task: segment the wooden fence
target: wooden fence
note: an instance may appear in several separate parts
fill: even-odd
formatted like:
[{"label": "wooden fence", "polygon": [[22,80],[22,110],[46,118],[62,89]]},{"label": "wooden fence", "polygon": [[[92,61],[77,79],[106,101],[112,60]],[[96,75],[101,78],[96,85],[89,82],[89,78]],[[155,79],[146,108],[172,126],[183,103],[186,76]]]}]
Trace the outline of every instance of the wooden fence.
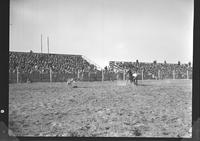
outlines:
[{"label": "wooden fence", "polygon": [[[61,73],[53,72],[50,68],[50,70],[44,73],[42,73],[38,71],[34,71],[30,73],[20,72],[17,69],[15,72],[9,73],[9,83],[23,83],[28,81],[35,82],[65,82],[69,79],[72,78],[76,79],[80,81],[108,81],[121,80],[125,80],[127,79],[125,71],[112,72],[106,71],[87,72],[77,71],[79,72],[69,73]],[[175,70],[167,73],[159,70],[155,73],[145,72],[143,71],[139,72],[138,80],[155,79],[192,79],[192,73],[191,71],[187,71],[181,74],[177,73]]]}]

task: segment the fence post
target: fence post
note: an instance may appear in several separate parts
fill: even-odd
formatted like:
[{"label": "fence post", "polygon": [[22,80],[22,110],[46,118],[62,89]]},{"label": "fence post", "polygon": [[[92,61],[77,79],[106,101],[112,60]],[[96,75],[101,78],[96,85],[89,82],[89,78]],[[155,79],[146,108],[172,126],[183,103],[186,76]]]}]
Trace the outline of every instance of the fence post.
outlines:
[{"label": "fence post", "polygon": [[52,69],[50,67],[50,82],[52,82]]},{"label": "fence post", "polygon": [[89,70],[88,74],[89,82],[90,80],[90,72]]},{"label": "fence post", "polygon": [[160,70],[158,70],[158,79],[160,79]]},{"label": "fence post", "polygon": [[80,77],[79,71],[79,69],[77,75],[78,81]]},{"label": "fence post", "polygon": [[97,71],[95,71],[95,80],[97,80]]},{"label": "fence post", "polygon": [[104,73],[102,68],[102,83],[104,80]]},{"label": "fence post", "polygon": [[119,72],[117,70],[116,74],[117,72],[117,80],[119,80]]},{"label": "fence post", "polygon": [[189,79],[189,73],[187,69],[187,79]]},{"label": "fence post", "polygon": [[173,79],[175,79],[175,70],[173,70]]},{"label": "fence post", "polygon": [[125,78],[125,69],[123,72],[123,80],[127,80]]},{"label": "fence post", "polygon": [[144,79],[143,76],[143,69],[142,72],[142,81]]},{"label": "fence post", "polygon": [[17,72],[17,83],[19,83],[19,71],[18,67],[16,68]]},{"label": "fence post", "polygon": [[160,79],[163,79],[162,71],[160,71]]}]

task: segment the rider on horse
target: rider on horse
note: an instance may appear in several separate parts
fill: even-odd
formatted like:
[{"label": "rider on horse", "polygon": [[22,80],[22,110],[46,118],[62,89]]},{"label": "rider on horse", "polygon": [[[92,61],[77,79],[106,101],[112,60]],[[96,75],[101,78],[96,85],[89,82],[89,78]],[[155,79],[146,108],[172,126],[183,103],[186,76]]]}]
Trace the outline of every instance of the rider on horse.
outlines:
[{"label": "rider on horse", "polygon": [[127,71],[128,77],[128,78],[132,84],[134,82],[135,85],[138,85],[138,74],[136,69],[134,72],[130,69]]},{"label": "rider on horse", "polygon": [[133,81],[136,86],[138,83],[138,76],[137,71],[133,73]]},{"label": "rider on horse", "polygon": [[131,83],[133,82],[133,75],[131,69],[130,69],[126,72],[128,73],[128,77]]}]

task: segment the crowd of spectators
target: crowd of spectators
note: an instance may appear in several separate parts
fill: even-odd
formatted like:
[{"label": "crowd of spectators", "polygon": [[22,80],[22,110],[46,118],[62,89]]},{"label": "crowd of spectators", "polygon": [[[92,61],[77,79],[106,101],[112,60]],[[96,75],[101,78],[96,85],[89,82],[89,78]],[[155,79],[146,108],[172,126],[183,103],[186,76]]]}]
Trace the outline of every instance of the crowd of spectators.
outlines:
[{"label": "crowd of spectators", "polygon": [[182,64],[179,62],[176,64],[167,63],[166,61],[163,63],[158,63],[155,61],[151,63],[139,62],[137,59],[136,62],[130,62],[114,61],[110,61],[110,65],[109,66],[110,70],[113,70],[114,66],[116,66],[120,68],[127,69],[133,69],[131,70],[136,71],[139,73],[143,72],[143,76],[147,78],[155,78],[159,76],[160,74],[160,78],[164,78],[162,79],[169,78],[173,78],[173,74],[175,74],[175,78],[180,78],[182,79],[187,78],[187,71],[190,78],[192,77],[192,69],[190,61],[188,64]]},{"label": "crowd of spectators", "polygon": [[94,70],[95,68],[95,66],[94,65],[89,63],[87,60],[83,59],[81,55],[71,55],[53,54],[35,53],[31,52],[33,51],[27,52],[16,52],[10,51],[9,54],[9,72],[13,73],[16,72],[16,71],[18,67],[18,71],[22,73],[29,73],[33,71],[37,71],[45,73],[45,72],[49,72],[50,68],[51,68],[53,72],[62,73],[67,73],[65,72],[71,73],[75,72],[79,70],[85,71],[90,70]]},{"label": "crowd of spectators", "polygon": [[[80,55],[55,54],[35,53],[31,51],[29,52],[16,52],[10,51],[9,54],[9,72],[12,73],[16,73],[18,67],[18,69],[19,73],[30,73],[34,71],[38,71],[41,73],[48,73],[50,69],[55,73],[60,73],[58,74],[67,73],[77,73],[78,69],[80,71],[89,72],[87,71],[93,72],[91,71],[98,72],[97,68],[94,64],[90,63]],[[154,61],[151,63],[139,62],[137,59],[136,62],[110,61],[110,65],[107,67],[105,67],[105,72],[113,71],[113,64],[116,66],[120,67],[122,69],[131,69],[140,73],[143,72],[143,75],[144,79],[150,79],[158,77],[160,75],[160,79],[170,78],[168,79],[173,78],[174,73],[175,74],[175,78],[187,78],[187,75],[189,75],[189,78],[192,78],[192,70],[191,63],[186,64],[182,64],[179,62],[175,64],[171,64],[166,62],[162,63],[156,63],[158,62]]]}]

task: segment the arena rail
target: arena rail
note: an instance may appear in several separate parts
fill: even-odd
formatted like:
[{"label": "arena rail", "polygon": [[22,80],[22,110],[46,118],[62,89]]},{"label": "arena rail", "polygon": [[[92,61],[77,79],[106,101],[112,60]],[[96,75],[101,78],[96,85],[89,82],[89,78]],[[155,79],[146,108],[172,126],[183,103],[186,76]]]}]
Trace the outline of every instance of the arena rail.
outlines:
[{"label": "arena rail", "polygon": [[[73,78],[79,78],[76,80],[83,81],[101,81],[122,80],[126,80],[126,74],[127,70],[120,70],[116,72],[108,71],[101,69],[103,70],[93,71],[95,72],[87,71],[80,71],[72,73],[67,72],[63,73],[61,73],[53,72],[50,68],[48,72],[44,73],[38,71],[34,71],[30,73],[28,73],[20,72],[18,68],[15,69],[17,70],[13,73],[10,72],[9,75],[9,82],[12,83],[22,83],[30,81],[33,82],[66,82],[68,79]],[[139,72],[140,76],[138,79],[141,80],[156,79],[154,80],[171,79],[192,79],[191,74],[192,73],[187,70],[188,71],[184,73],[185,77],[180,77],[179,74],[178,75],[174,69],[171,74],[166,74],[160,70],[158,70],[157,74],[153,74],[150,72],[144,72],[143,70]]]}]

